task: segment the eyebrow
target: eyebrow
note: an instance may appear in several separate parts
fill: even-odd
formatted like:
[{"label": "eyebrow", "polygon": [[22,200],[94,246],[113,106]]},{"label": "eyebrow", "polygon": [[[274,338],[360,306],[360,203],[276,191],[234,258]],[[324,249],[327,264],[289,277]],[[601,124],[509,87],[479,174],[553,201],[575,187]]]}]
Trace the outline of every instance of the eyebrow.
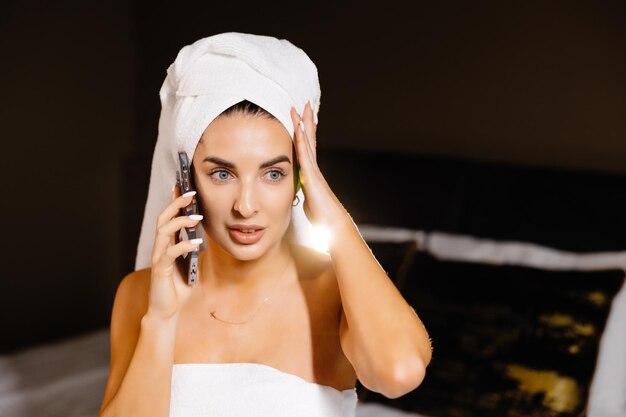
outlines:
[{"label": "eyebrow", "polygon": [[[212,156],[208,156],[203,159],[202,163],[203,162],[212,162],[218,165],[221,165],[233,169],[237,169],[234,163],[225,160],[218,157]],[[290,158],[285,155],[280,155],[259,165],[259,169],[266,168],[281,162],[287,162],[291,164]]]}]

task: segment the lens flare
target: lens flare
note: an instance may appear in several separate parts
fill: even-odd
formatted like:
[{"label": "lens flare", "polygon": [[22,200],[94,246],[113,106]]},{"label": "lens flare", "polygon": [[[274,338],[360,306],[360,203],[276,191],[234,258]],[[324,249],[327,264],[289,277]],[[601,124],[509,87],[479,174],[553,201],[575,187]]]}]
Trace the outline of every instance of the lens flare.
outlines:
[{"label": "lens flare", "polygon": [[329,253],[329,246],[330,234],[329,230],[325,227],[317,225],[312,225],[311,232],[313,241],[313,245],[314,249],[320,252],[325,253]]}]

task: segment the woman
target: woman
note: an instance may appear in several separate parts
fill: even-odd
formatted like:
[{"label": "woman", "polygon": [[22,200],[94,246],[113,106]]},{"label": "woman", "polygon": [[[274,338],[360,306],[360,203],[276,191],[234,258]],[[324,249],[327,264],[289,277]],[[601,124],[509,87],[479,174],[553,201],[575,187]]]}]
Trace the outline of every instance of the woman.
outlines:
[{"label": "woman", "polygon": [[[310,101],[304,107],[302,118],[294,107],[289,108],[293,132],[275,115],[244,99],[214,117],[204,130],[194,149],[192,171],[201,217],[179,216],[179,209],[191,203],[193,196],[180,196],[175,186],[168,206],[159,213],[151,257],[151,267],[137,270],[123,279],[116,294],[111,321],[111,369],[99,416],[208,416],[212,415],[301,416],[353,416],[356,404],[356,377],[368,388],[395,399],[420,385],[431,356],[430,342],[424,326],[375,259],[351,219],[326,182],[317,164],[315,150],[317,125]],[[307,219],[329,231],[328,253],[319,252],[289,239],[293,205],[303,204]],[[200,225],[206,233],[206,248],[199,253],[198,284],[189,287],[176,266],[176,258],[199,247],[200,243],[186,240],[177,243],[175,238],[182,228]],[[296,193],[301,183],[304,201]]]}]

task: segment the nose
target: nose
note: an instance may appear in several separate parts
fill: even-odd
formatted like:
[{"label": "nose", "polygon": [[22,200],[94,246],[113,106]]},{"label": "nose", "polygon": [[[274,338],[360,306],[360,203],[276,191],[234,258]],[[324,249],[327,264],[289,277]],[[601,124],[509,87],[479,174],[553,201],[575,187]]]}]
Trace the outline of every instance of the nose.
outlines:
[{"label": "nose", "polygon": [[253,185],[247,182],[242,182],[233,208],[237,212],[244,218],[248,218],[254,215],[258,211],[256,198],[254,197],[255,191]]}]

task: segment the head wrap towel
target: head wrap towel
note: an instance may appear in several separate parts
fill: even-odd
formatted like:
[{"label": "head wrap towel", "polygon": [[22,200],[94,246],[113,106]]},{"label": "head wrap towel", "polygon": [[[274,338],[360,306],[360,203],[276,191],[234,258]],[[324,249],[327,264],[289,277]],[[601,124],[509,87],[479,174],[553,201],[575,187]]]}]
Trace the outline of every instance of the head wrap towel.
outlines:
[{"label": "head wrap towel", "polygon": [[[284,39],[243,33],[229,32],[204,38],[182,48],[174,61],[167,70],[167,76],[160,90],[161,110],[158,128],[158,136],[153,156],[148,194],[137,251],[135,270],[151,267],[151,255],[156,233],[157,216],[170,204],[172,187],[175,183],[179,151],[185,151],[191,161],[200,138],[208,125],[227,108],[243,100],[251,101],[269,112],[283,124],[293,139],[294,129],[290,114],[292,105],[301,115],[307,101],[311,102],[316,124],[319,109],[321,92],[316,67],[304,51]],[[292,209],[293,237],[297,243],[314,248],[311,226],[303,211],[304,196],[301,188],[297,194],[301,202]],[[197,227],[200,236],[205,238],[199,250],[206,249],[206,236],[200,223]]]}]

